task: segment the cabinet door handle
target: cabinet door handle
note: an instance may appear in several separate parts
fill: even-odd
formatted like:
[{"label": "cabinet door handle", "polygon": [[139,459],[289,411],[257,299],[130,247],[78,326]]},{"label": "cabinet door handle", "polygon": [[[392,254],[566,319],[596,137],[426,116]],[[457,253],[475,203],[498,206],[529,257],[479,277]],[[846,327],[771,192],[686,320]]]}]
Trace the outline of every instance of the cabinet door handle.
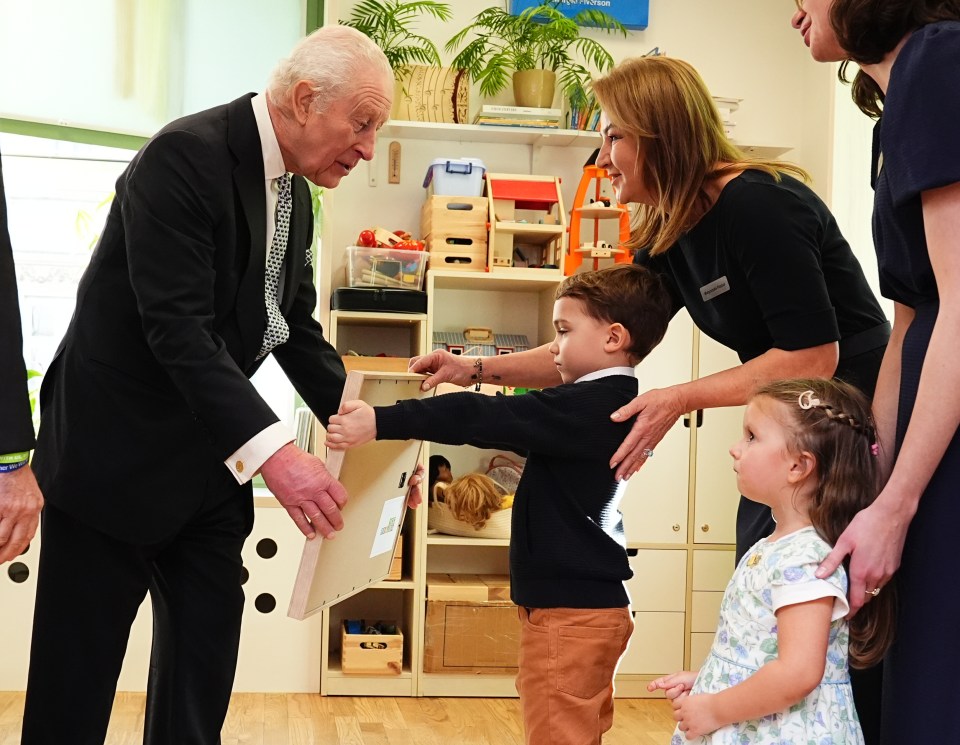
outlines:
[{"label": "cabinet door handle", "polygon": [[709,524],[705,524],[701,526],[701,531],[705,533],[709,532],[710,528]]},{"label": "cabinet door handle", "polygon": [[[700,428],[703,423],[703,410],[699,408],[696,412],[696,420],[695,427]],[[684,415],[684,426],[688,428],[690,427],[690,418],[691,414],[689,413]]]},{"label": "cabinet door handle", "polygon": [[679,532],[682,526],[678,523],[676,523],[672,526],[672,530],[675,532]]}]

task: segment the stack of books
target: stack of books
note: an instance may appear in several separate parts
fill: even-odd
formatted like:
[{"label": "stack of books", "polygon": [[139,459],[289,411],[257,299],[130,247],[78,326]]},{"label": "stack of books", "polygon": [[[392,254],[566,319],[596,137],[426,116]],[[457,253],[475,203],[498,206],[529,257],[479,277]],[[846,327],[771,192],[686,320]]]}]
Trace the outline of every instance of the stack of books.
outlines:
[{"label": "stack of books", "polygon": [[599,121],[601,113],[600,107],[593,96],[589,96],[585,104],[581,107],[571,101],[570,114],[570,128],[589,131],[599,131]]},{"label": "stack of books", "polygon": [[474,119],[474,124],[488,126],[551,128],[560,128],[561,110],[556,108],[525,107],[489,104],[484,106]]}]

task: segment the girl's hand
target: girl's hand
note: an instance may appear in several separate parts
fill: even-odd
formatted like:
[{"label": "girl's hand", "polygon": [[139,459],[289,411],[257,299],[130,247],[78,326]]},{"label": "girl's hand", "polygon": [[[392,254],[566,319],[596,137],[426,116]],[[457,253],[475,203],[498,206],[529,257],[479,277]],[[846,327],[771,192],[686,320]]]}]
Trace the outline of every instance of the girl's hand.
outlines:
[{"label": "girl's hand", "polygon": [[376,438],[376,418],[373,408],[363,401],[355,400],[344,402],[340,407],[338,414],[331,417],[327,431],[326,447],[335,450],[344,450],[350,447],[359,446]]},{"label": "girl's hand", "polygon": [[692,695],[685,693],[673,701],[674,711],[674,718],[678,723],[678,729],[683,732],[687,740],[690,740],[710,734],[722,726],[723,722],[713,711],[714,696],[710,694],[702,694]]},{"label": "girl's hand", "polygon": [[610,418],[615,421],[623,421],[636,414],[637,418],[629,434],[611,459],[610,467],[617,469],[615,475],[617,479],[628,478],[639,470],[648,458],[650,453],[685,410],[679,394],[674,388],[649,390],[613,413]]},{"label": "girl's hand", "polygon": [[847,618],[853,617],[873,596],[869,591],[886,586],[899,566],[905,539],[910,520],[898,511],[889,509],[886,504],[895,503],[885,488],[874,503],[857,514],[837,541],[836,546],[821,563],[816,573],[816,577],[823,578],[833,573],[846,556],[850,555],[850,611]]},{"label": "girl's hand", "polygon": [[679,672],[665,676],[660,677],[650,682],[647,687],[648,691],[653,692],[659,690],[663,690],[667,699],[673,701],[682,694],[691,690],[696,679],[697,675],[697,671],[679,671]]},{"label": "girl's hand", "polygon": [[436,350],[426,355],[411,358],[408,369],[412,372],[430,375],[421,385],[421,390],[427,391],[444,382],[449,382],[464,387],[473,382],[474,368],[476,358],[459,355],[454,355],[444,350]]}]

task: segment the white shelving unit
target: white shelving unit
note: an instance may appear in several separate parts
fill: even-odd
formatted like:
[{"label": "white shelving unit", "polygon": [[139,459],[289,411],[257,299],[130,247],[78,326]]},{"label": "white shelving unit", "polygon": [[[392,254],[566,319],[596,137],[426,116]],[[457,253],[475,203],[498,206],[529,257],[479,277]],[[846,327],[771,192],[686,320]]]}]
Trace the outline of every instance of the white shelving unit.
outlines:
[{"label": "white shelving unit", "polygon": [[[695,415],[677,423],[656,447],[656,454],[631,481],[622,507],[635,577],[629,584],[637,630],[617,677],[618,696],[646,696],[646,682],[661,674],[698,665],[708,649],[716,622],[719,599],[733,569],[734,529],[738,495],[726,449],[740,432],[739,410],[708,412],[703,429],[697,429]],[[402,582],[383,583],[357,596],[356,605],[328,610],[324,619],[323,694],[375,695],[516,696],[512,675],[454,675],[422,672],[427,573],[503,574],[508,570],[508,541],[428,534],[425,508],[407,516]],[[393,341],[410,355],[431,349],[434,331],[460,331],[470,326],[486,326],[500,333],[526,335],[531,347],[551,341],[553,294],[562,277],[556,270],[502,268],[495,272],[429,270],[426,279],[428,313],[415,319],[395,315],[332,311],[330,332],[337,348],[366,334],[395,336]],[[576,184],[580,165],[601,140],[596,133],[389,121],[381,131],[382,139],[510,146],[511,157],[521,145],[529,151],[532,174],[537,163],[563,163],[565,183]],[[337,654],[339,619],[368,608],[378,619],[394,611],[404,626],[405,644],[403,672],[399,677],[354,676],[341,673]],[[712,341],[703,341],[685,312],[674,318],[664,340],[638,368],[641,390],[662,387],[734,365]],[[429,445],[424,454],[441,453],[450,459],[455,474],[484,469],[494,451]],[[791,149],[786,147],[747,146],[748,155],[776,159]],[[576,155],[555,148],[580,150]]]}]

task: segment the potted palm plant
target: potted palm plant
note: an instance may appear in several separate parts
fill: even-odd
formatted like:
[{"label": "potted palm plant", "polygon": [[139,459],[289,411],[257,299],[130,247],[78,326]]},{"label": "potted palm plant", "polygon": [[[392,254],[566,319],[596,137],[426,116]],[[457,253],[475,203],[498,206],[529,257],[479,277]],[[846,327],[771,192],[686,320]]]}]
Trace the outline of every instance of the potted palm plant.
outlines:
[{"label": "potted palm plant", "polygon": [[410,23],[418,16],[428,14],[443,22],[451,19],[451,10],[448,3],[431,0],[362,0],[353,7],[350,17],[341,23],[361,31],[375,42],[385,54],[398,80],[402,79],[404,68],[412,64],[440,66],[441,62],[439,52],[435,44],[429,39],[412,31]]},{"label": "potted palm plant", "polygon": [[[516,103],[521,106],[551,106],[554,95],[554,87],[558,81],[564,95],[573,105],[582,106],[587,102],[586,91],[591,75],[590,67],[602,73],[613,67],[613,58],[598,41],[579,35],[582,25],[627,36],[626,28],[610,14],[596,9],[583,10],[571,18],[559,11],[560,0],[550,0],[515,15],[500,7],[490,7],[479,13],[471,23],[448,41],[445,48],[448,52],[460,49],[452,63],[453,67],[466,69],[479,84],[482,97],[492,97],[506,88],[512,76]],[[538,91],[526,81],[530,77],[543,78],[545,87]],[[472,33],[475,37],[463,46]]]},{"label": "potted palm plant", "polygon": [[419,16],[428,15],[440,21],[448,21],[453,16],[449,4],[435,0],[361,0],[353,8],[348,18],[341,22],[358,30],[370,37],[384,52],[394,72],[396,79],[392,118],[444,122],[460,122],[467,118],[468,81],[465,75],[441,66],[440,54],[434,42],[413,30],[412,24]]}]

